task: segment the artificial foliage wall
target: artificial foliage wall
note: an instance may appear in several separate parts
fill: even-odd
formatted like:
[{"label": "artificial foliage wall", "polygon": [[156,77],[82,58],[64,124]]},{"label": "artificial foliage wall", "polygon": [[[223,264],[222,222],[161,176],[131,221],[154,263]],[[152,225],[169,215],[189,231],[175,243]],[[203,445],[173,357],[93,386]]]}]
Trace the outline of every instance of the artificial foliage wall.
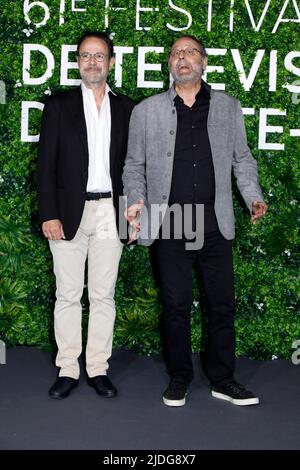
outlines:
[{"label": "artificial foliage wall", "polygon": [[[251,224],[249,214],[236,189],[234,199],[236,216],[237,236],[234,245],[237,307],[236,316],[237,354],[255,358],[290,357],[296,340],[300,339],[300,316],[297,307],[298,272],[297,211],[297,177],[299,173],[300,33],[300,14],[298,0],[128,0],[45,0],[41,1],[0,0],[0,35],[1,44],[0,79],[1,146],[0,163],[0,277],[0,339],[10,344],[53,346],[53,310],[55,289],[51,258],[47,242],[42,236],[37,215],[36,178],[37,143],[43,102],[48,95],[80,84],[74,49],[79,36],[85,29],[107,31],[114,40],[116,48],[116,67],[110,78],[110,86],[138,100],[169,88],[169,77],[166,64],[169,46],[181,34],[188,33],[201,37],[209,53],[209,66],[205,79],[214,88],[226,91],[239,99],[244,109],[249,145],[259,164],[260,181],[269,207],[269,215],[255,226]],[[115,347],[125,347],[149,354],[160,351],[159,323],[161,304],[152,273],[148,249],[133,246],[124,248],[116,292],[117,315],[114,342]],[[198,276],[195,272],[192,314],[192,342],[194,351],[199,351],[205,338],[205,310],[202,292],[198,287]],[[82,299],[84,332],[88,316],[88,301],[86,291]]]}]

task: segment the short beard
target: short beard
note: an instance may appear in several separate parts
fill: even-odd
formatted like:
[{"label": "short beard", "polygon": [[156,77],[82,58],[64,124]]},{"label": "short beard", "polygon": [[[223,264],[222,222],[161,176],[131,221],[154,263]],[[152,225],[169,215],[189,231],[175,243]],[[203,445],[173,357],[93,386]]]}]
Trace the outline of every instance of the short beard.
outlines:
[{"label": "short beard", "polygon": [[90,78],[90,74],[88,73],[83,72],[81,73],[81,77],[84,82],[87,86],[92,85],[99,84],[105,82],[106,82],[108,74],[107,73],[102,71],[100,72],[101,71],[97,72],[93,79]]},{"label": "short beard", "polygon": [[176,68],[174,70],[170,70],[170,72],[175,82],[176,83],[185,84],[183,83],[194,82],[198,81],[201,79],[203,72],[203,66],[201,62],[196,70],[192,70],[190,74],[181,75],[177,73]]}]

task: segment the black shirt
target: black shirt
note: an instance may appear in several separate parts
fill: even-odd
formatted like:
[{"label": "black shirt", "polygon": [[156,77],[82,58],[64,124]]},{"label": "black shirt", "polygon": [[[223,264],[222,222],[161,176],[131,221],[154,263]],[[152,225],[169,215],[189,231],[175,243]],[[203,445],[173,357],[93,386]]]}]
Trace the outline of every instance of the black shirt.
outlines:
[{"label": "black shirt", "polygon": [[184,104],[182,98],[178,95],[174,98],[174,103],[177,109],[177,128],[171,189],[169,200],[169,205],[176,203],[181,205],[186,204],[193,204],[193,230],[195,230],[195,204],[204,204],[204,227],[205,233],[218,230],[214,208],[215,194],[215,181],[213,164],[211,151],[207,128],[207,123],[210,100],[210,91],[202,84],[201,88],[196,97],[194,104],[190,107]]}]

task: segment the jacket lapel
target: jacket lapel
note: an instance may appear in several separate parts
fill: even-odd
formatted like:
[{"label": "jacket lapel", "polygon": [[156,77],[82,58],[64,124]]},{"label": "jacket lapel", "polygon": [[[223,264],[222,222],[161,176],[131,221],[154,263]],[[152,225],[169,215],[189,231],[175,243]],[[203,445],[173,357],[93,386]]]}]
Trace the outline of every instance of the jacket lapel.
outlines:
[{"label": "jacket lapel", "polygon": [[110,173],[112,181],[113,181],[115,161],[117,155],[118,145],[118,141],[119,133],[123,127],[120,124],[120,117],[119,100],[118,96],[110,91],[109,94],[110,103],[111,119],[111,128],[110,151]]},{"label": "jacket lapel", "polygon": [[72,114],[73,124],[79,138],[82,146],[82,150],[83,162],[84,170],[87,170],[89,157],[88,150],[88,146],[87,131],[84,112],[82,92],[80,87],[74,90],[73,100],[71,104],[72,108]]}]

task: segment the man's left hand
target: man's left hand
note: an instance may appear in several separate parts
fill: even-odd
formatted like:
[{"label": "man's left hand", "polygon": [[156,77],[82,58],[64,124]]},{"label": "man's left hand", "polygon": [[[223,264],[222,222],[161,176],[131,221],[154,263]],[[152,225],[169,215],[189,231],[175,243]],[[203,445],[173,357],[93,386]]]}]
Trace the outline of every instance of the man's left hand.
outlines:
[{"label": "man's left hand", "polygon": [[258,201],[254,201],[252,204],[252,215],[251,219],[253,224],[254,224],[261,218],[266,214],[268,207],[266,203],[264,202]]}]

